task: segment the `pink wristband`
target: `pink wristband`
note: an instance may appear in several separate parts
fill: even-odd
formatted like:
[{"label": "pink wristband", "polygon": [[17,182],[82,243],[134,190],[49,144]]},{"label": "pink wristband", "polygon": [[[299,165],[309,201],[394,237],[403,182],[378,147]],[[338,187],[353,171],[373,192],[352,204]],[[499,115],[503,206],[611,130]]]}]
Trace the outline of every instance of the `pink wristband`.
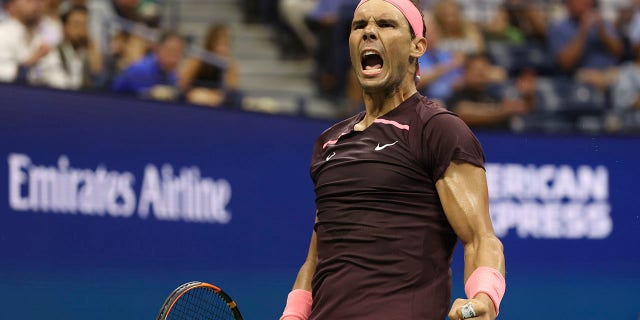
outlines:
[{"label": "pink wristband", "polygon": [[[402,13],[409,23],[417,39],[418,38],[422,38],[424,25],[424,20],[420,11],[410,0],[384,0],[397,8]],[[359,10],[357,9],[369,0],[361,0],[357,6],[355,11]]]},{"label": "pink wristband", "polygon": [[471,275],[468,279],[465,285],[465,292],[468,298],[471,299],[475,297],[479,293],[485,293],[490,297],[495,307],[496,315],[499,313],[499,306],[506,289],[506,281],[499,271],[490,267],[478,267]]},{"label": "pink wristband", "polygon": [[289,293],[286,306],[280,320],[307,320],[310,316],[312,304],[312,295],[310,291],[299,289],[295,289]]}]

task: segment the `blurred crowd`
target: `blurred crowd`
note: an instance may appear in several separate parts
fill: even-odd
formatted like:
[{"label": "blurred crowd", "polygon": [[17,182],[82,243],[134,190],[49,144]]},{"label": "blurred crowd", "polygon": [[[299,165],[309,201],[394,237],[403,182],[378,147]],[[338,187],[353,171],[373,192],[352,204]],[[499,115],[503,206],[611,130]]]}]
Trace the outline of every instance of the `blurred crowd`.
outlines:
[{"label": "blurred crowd", "polygon": [[[420,60],[421,76],[417,85],[422,94],[441,101],[473,127],[517,131],[574,132],[640,132],[640,0],[422,0],[419,4],[423,10],[427,32],[428,50]],[[180,101],[207,106],[242,107],[243,94],[238,88],[238,66],[232,54],[230,27],[224,24],[212,24],[200,41],[169,31],[163,31],[157,0],[2,0],[0,11],[0,81],[61,89],[110,92],[157,100]],[[344,106],[349,115],[362,110],[362,90],[351,72],[347,41],[357,0],[236,0],[243,10],[246,23],[261,23],[275,31],[273,39],[281,52],[280,59],[313,59],[315,68],[312,76],[318,96]]]},{"label": "blurred crowd", "polygon": [[231,43],[228,26],[221,24],[211,25],[201,44],[193,44],[191,39],[171,31],[162,30],[157,0],[4,0],[0,13],[0,81],[5,82],[70,90],[101,91],[167,101],[184,101],[198,105],[235,107],[239,105],[242,94],[237,89],[236,65],[231,55]]},{"label": "blurred crowd", "polygon": [[[473,127],[522,131],[567,132],[619,132],[640,131],[640,0],[422,0],[419,5],[424,9],[428,46],[427,53],[420,59],[421,75],[417,88],[425,95],[441,101]],[[362,109],[361,91],[350,70],[347,41],[353,12],[359,0],[244,0],[246,21],[270,24],[277,32],[283,59],[313,58],[316,66],[314,77],[319,95],[334,99],[341,98],[352,114]]]}]

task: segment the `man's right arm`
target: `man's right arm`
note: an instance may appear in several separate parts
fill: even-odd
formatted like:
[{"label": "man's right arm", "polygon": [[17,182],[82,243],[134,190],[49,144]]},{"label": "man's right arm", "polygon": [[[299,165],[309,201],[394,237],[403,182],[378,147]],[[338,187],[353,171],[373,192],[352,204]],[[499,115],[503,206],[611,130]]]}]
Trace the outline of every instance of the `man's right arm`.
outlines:
[{"label": "man's right arm", "polygon": [[308,252],[306,259],[299,271],[293,286],[293,290],[297,289],[301,289],[311,291],[311,281],[316,268],[317,263],[316,238],[316,232],[314,231],[312,235]]},{"label": "man's right arm", "polygon": [[291,292],[289,293],[286,305],[282,316],[279,320],[307,320],[311,312],[312,302],[312,297],[311,293],[312,289],[311,282],[317,266],[317,247],[316,232],[314,231],[312,235],[307,255],[305,261],[299,270]]}]

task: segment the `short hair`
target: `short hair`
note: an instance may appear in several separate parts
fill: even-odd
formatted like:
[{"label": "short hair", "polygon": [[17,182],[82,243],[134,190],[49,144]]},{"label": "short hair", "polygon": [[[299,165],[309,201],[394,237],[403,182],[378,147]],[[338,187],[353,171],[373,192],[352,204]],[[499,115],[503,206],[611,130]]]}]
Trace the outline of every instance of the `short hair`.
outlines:
[{"label": "short hair", "polygon": [[83,13],[87,15],[89,14],[89,11],[87,7],[83,5],[73,5],[73,6],[63,12],[60,16],[60,18],[63,24],[66,24],[71,15],[72,14],[76,12]]},{"label": "short hair", "polygon": [[180,34],[174,31],[173,31],[166,30],[161,32],[160,36],[158,37],[157,44],[160,45],[164,44],[166,42],[171,39],[175,38],[180,40],[184,42],[187,42],[185,38]]},{"label": "short hair", "polygon": [[491,64],[491,60],[489,56],[485,53],[478,52],[480,53],[473,53],[466,55],[466,57],[464,65],[464,69],[467,70],[470,66],[473,63],[480,60],[484,61],[490,64]]}]

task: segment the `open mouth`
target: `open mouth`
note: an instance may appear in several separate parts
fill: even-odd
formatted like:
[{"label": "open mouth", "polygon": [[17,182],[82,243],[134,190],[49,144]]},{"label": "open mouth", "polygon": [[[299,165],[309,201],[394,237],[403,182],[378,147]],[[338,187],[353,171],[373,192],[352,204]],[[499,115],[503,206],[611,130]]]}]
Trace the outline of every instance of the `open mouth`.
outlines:
[{"label": "open mouth", "polygon": [[363,74],[368,75],[375,75],[380,73],[384,62],[381,56],[377,52],[370,50],[366,50],[362,55],[361,59],[361,63]]}]

